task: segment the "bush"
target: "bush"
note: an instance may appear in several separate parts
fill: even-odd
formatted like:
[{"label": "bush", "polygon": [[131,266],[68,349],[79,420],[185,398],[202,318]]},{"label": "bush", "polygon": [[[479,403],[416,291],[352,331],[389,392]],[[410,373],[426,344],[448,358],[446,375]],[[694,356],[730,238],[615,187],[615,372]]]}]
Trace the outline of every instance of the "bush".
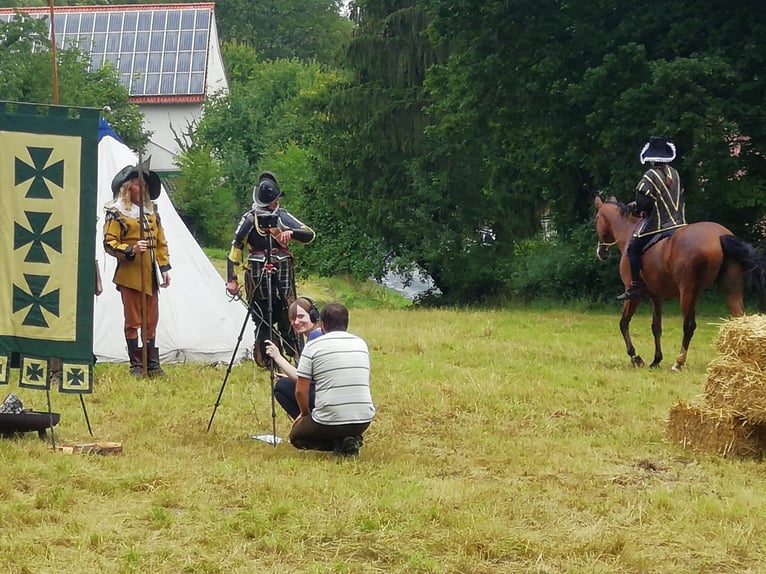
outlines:
[{"label": "bush", "polygon": [[507,287],[512,297],[526,301],[541,299],[603,301],[612,300],[622,289],[622,283],[619,277],[618,268],[619,254],[614,248],[610,258],[606,262],[599,261],[595,255],[596,237],[592,224],[590,222],[575,229],[569,237],[549,239],[538,238],[522,241],[517,244],[511,267],[511,274]]}]

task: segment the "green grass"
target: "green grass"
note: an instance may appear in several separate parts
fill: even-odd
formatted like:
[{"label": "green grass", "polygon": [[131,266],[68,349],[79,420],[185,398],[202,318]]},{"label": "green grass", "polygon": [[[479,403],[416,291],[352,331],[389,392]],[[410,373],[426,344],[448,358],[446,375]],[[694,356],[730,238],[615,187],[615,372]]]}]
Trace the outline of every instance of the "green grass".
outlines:
[{"label": "green grass", "polygon": [[[685,372],[669,371],[680,341],[680,318],[672,309],[665,320],[665,367],[655,371],[631,369],[618,333],[618,309],[439,310],[372,306],[352,309],[350,330],[366,338],[372,353],[372,386],[378,412],[358,460],[348,460],[250,440],[250,434],[269,434],[274,420],[280,437],[290,432],[286,415],[272,417],[267,373],[248,363],[232,369],[210,430],[206,431],[226,370],[203,365],[167,366],[164,380],[131,380],[126,366],[96,365],[96,392],[85,400],[96,438],[90,439],[77,397],[53,393],[53,408],[63,414],[55,435],[58,442],[116,441],[124,443],[123,454],[105,456],[52,453],[34,434],[0,442],[0,571],[6,573],[399,573],[677,573],[760,572],[766,552],[766,480],[761,463],[688,452],[662,438],[669,409],[678,399],[693,401],[702,393],[706,367],[713,358],[720,310],[701,314]],[[634,320],[635,343],[646,359],[651,358],[650,316],[644,312]],[[17,393],[28,407],[44,409],[45,395],[12,385],[6,389]],[[320,298],[346,293],[342,283],[306,286]]]},{"label": "green grass", "polygon": [[[681,337],[677,306],[669,305],[665,326],[665,369],[654,371],[630,369],[617,328],[618,306],[605,309],[583,302],[566,311],[546,303],[517,310],[420,310],[384,288],[341,279],[302,281],[298,291],[320,303],[340,299],[352,308],[351,330],[367,338],[373,358],[373,389],[378,412],[359,459],[350,461],[251,440],[250,434],[289,433],[289,422],[279,411],[273,419],[267,373],[249,363],[234,367],[224,388],[225,370],[204,365],[166,366],[167,379],[150,381],[129,379],[126,366],[97,365],[96,393],[85,400],[96,438],[90,438],[77,397],[53,393],[53,407],[63,415],[55,435],[58,442],[120,441],[125,452],[110,456],[53,454],[48,444],[31,435],[0,441],[0,528],[0,572],[157,572],[161,573],[330,572],[472,573],[523,572],[757,572],[764,552],[763,481],[760,464],[686,452],[662,439],[668,410],[678,399],[691,400],[700,394],[722,310],[714,304],[703,306],[687,369],[678,375],[668,371]],[[646,360],[651,357],[650,312],[644,308],[634,320],[634,341]],[[44,409],[45,395],[11,386],[29,408]],[[210,432],[205,431],[223,389]]]}]

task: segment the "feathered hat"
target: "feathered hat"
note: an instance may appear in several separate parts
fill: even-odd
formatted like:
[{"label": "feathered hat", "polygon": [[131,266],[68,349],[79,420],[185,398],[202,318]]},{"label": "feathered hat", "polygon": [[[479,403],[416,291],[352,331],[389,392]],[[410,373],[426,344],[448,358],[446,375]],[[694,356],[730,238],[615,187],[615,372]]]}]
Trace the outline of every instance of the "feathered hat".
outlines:
[{"label": "feathered hat", "polygon": [[649,141],[644,146],[640,154],[640,161],[642,165],[648,162],[659,163],[670,163],[676,158],[676,148],[674,144],[661,137],[651,137]]},{"label": "feathered hat", "polygon": [[156,172],[149,170],[151,155],[141,163],[135,166],[126,166],[114,176],[111,186],[114,198],[118,195],[123,184],[127,181],[139,177],[140,172],[147,184],[149,195],[152,200],[156,200],[159,196],[161,191],[161,184],[160,179]]}]

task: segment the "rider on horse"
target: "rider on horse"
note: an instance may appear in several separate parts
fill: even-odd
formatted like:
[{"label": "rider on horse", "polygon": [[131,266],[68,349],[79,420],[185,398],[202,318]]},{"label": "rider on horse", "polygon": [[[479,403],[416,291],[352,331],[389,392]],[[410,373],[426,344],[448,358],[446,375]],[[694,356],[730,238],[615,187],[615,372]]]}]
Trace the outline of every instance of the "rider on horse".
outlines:
[{"label": "rider on horse", "polygon": [[684,195],[678,172],[668,164],[676,158],[676,146],[663,138],[651,137],[641,151],[640,160],[642,164],[649,162],[651,166],[643,175],[636,188],[635,201],[628,204],[628,209],[642,217],[635,229],[627,251],[630,266],[631,282],[626,291],[616,298],[620,300],[635,299],[642,294],[639,286],[642,255],[645,248],[654,236],[660,233],[686,225]]}]

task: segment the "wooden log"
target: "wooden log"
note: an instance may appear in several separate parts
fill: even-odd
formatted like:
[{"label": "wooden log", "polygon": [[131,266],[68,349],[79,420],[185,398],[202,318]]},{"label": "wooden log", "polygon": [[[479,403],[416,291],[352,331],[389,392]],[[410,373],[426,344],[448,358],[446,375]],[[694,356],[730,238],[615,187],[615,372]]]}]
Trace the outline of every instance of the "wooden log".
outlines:
[{"label": "wooden log", "polygon": [[118,454],[123,452],[123,447],[122,443],[112,442],[99,442],[95,443],[85,443],[57,445],[55,451],[67,454],[81,453],[84,454],[97,454],[101,455],[110,454]]}]

